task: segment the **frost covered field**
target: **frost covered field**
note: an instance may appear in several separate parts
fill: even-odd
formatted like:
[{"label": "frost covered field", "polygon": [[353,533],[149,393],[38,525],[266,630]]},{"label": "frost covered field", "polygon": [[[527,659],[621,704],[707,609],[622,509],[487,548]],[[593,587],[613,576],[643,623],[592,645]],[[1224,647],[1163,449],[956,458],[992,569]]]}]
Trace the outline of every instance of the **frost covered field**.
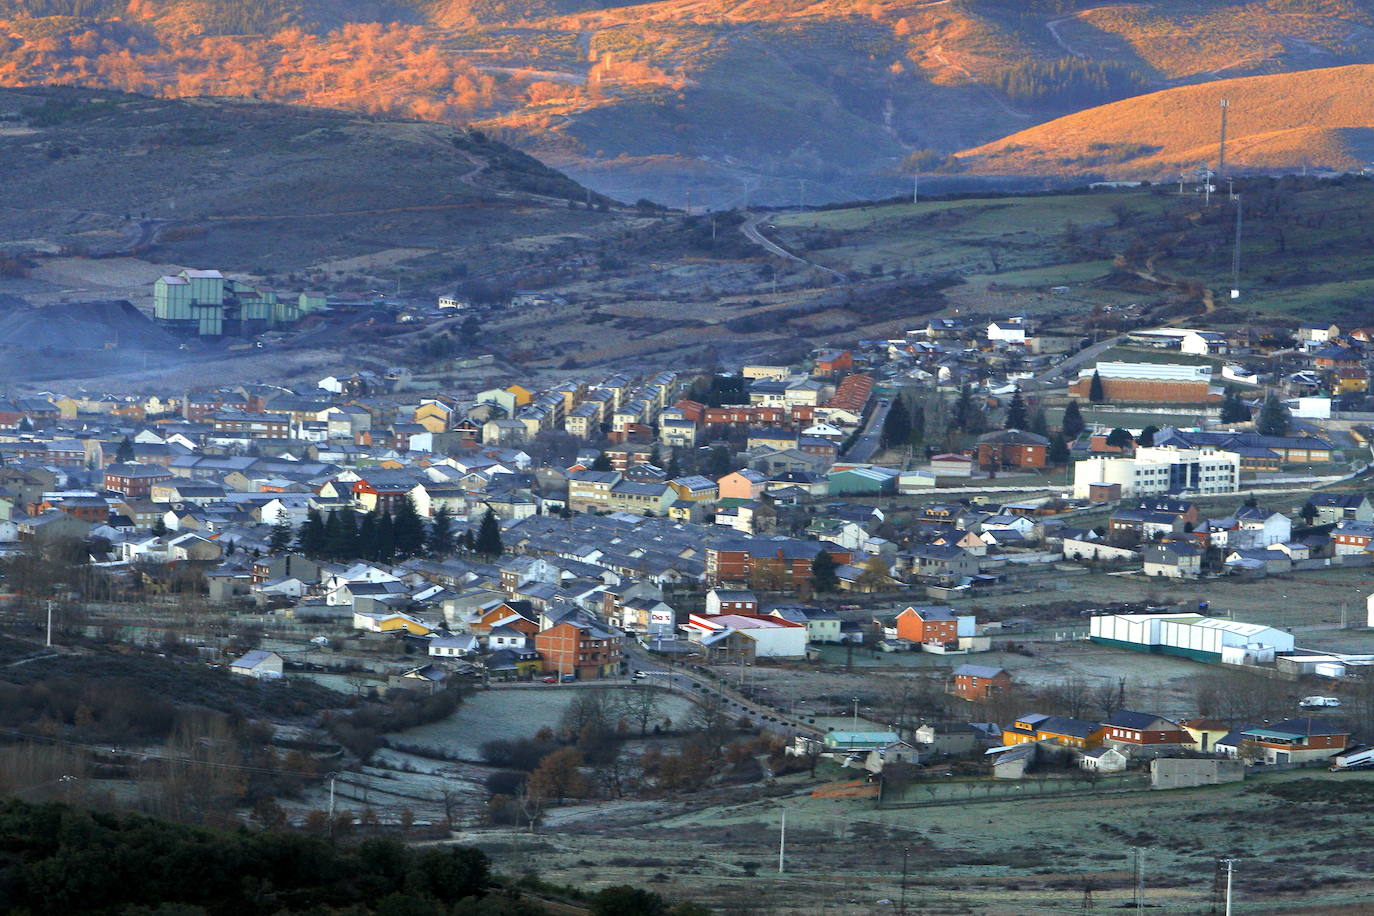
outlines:
[{"label": "frost covered field", "polygon": [[[501,739],[532,738],[542,727],[557,728],[564,711],[578,693],[589,688],[547,685],[543,688],[495,689],[477,692],[467,698],[455,713],[445,720],[393,733],[390,738],[401,746],[425,746],[467,759],[476,759],[484,742]],[[691,703],[681,696],[664,693],[660,699],[659,715],[675,724],[686,721],[691,711]],[[610,692],[628,688],[607,687]]]}]

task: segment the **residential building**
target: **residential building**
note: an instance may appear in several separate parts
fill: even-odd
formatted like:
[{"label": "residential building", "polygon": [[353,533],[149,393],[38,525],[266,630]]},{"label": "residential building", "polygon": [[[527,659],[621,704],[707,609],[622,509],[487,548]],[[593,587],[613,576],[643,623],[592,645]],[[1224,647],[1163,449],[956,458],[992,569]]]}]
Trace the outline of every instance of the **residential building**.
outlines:
[{"label": "residential building", "polygon": [[954,669],[951,692],[965,700],[980,702],[990,699],[997,694],[1010,689],[1012,682],[1010,673],[1003,668],[966,664]]},{"label": "residential building", "polygon": [[582,681],[615,676],[619,671],[622,659],[621,634],[588,620],[578,619],[562,621],[536,634],[534,646],[541,656],[544,671],[561,676],[572,674]]},{"label": "residential building", "polygon": [[1103,739],[1107,744],[1128,750],[1135,755],[1157,755],[1164,752],[1195,746],[1193,737],[1181,724],[1161,716],[1129,710],[1117,710],[1103,724],[1105,729]]},{"label": "residential building", "polygon": [[1167,541],[1144,545],[1141,549],[1144,575],[1174,578],[1198,578],[1201,574],[1202,550],[1187,541]]},{"label": "residential building", "polygon": [[920,607],[909,606],[898,614],[895,620],[897,637],[915,644],[931,643],[941,645],[947,645],[958,641],[958,622],[952,609],[946,606]]},{"label": "residential building", "polygon": [[1347,746],[1350,736],[1349,730],[1341,726],[1306,717],[1299,717],[1280,721],[1266,726],[1241,730],[1242,742],[1238,752],[1243,757],[1252,749],[1256,760],[1268,764],[1296,763],[1327,758],[1340,752]]},{"label": "residential building", "polygon": [[1020,430],[993,431],[977,439],[977,463],[980,468],[986,470],[1007,470],[1029,468],[1042,468],[1047,466],[1049,438]]},{"label": "residential building", "polygon": [[1016,745],[1047,741],[1067,747],[1079,749],[1088,749],[1101,744],[1105,728],[1099,723],[1071,718],[1032,713],[1020,716],[1002,731],[1002,745]]},{"label": "residential building", "polygon": [[708,591],[705,601],[705,614],[712,616],[726,614],[742,614],[751,615],[758,612],[758,600],[752,591],[713,588]]}]

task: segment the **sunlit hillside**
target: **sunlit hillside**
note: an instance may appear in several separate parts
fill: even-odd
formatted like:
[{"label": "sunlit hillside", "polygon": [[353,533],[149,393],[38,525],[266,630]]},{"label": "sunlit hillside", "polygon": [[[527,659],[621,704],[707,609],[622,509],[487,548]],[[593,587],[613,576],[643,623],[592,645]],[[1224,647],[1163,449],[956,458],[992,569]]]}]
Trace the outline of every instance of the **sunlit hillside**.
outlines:
[{"label": "sunlit hillside", "polygon": [[1342,171],[1363,168],[1374,156],[1374,65],[1353,66],[1229,80],[1163,91],[1076,113],[959,155],[960,165],[977,171],[1055,173],[1094,171],[1117,178],[1167,179],[1186,169],[1205,163],[1215,166],[1219,155],[1220,100],[1228,99],[1228,138],[1226,157],[1230,167],[1244,171],[1270,171],[1301,166]]},{"label": "sunlit hillside", "polygon": [[[914,170],[939,171],[948,156],[1087,108],[1180,85],[1233,77],[1374,62],[1374,21],[1369,0],[1273,0],[1260,4],[1220,0],[1076,7],[1070,0],[828,0],[674,0],[628,5],[582,0],[253,0],[0,0],[0,85],[67,83],[173,96],[239,95],[481,126],[626,199],[644,196],[721,205],[743,198],[788,202],[891,192]],[[1266,161],[1285,167],[1283,146],[1273,146]]]}]

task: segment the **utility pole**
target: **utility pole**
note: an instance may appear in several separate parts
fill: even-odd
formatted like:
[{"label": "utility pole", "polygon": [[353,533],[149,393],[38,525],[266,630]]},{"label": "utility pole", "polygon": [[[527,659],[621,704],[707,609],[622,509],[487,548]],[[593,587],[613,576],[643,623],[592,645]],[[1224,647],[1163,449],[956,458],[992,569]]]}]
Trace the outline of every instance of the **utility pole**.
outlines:
[{"label": "utility pole", "polygon": [[1231,299],[1238,299],[1240,294],[1239,283],[1240,251],[1242,228],[1242,202],[1241,195],[1234,195],[1236,210],[1235,239],[1234,237],[1232,267],[1233,279],[1231,291]]},{"label": "utility pole", "polygon": [[1226,870],[1224,906],[1224,912],[1225,916],[1231,916],[1232,906],[1233,865],[1236,860],[1229,858],[1221,860]]},{"label": "utility pole", "polygon": [[1227,129],[1227,118],[1229,106],[1229,100],[1224,98],[1220,102],[1221,114],[1219,151],[1217,171],[1219,175],[1225,172],[1225,153]]},{"label": "utility pole", "polygon": [[912,200],[913,204],[917,204],[919,197],[919,172],[913,174],[913,195]]},{"label": "utility pole", "polygon": [[785,852],[786,830],[786,809],[784,808],[781,815],[781,820],[780,839],[778,857],[778,873],[781,874],[785,872]]},{"label": "utility pole", "polygon": [[690,216],[692,211],[691,196],[691,190],[690,188],[686,190],[685,215]]},{"label": "utility pole", "polygon": [[906,916],[907,911],[906,907],[908,876],[909,846],[904,846],[903,851],[901,892],[899,908],[899,915]]},{"label": "utility pole", "polygon": [[858,706],[859,702],[858,697],[853,697],[853,727],[856,732],[857,730]]},{"label": "utility pole", "polygon": [[329,837],[332,839],[334,831],[335,811],[335,785],[336,773],[329,773],[329,780],[328,822],[327,828]]},{"label": "utility pole", "polygon": [[1144,847],[1133,847],[1135,855],[1135,909],[1138,916],[1143,913],[1145,892],[1144,873]]},{"label": "utility pole", "polygon": [[53,606],[54,603],[52,599],[48,599],[46,603],[47,614],[46,633],[46,638],[45,647],[52,647],[52,628]]}]

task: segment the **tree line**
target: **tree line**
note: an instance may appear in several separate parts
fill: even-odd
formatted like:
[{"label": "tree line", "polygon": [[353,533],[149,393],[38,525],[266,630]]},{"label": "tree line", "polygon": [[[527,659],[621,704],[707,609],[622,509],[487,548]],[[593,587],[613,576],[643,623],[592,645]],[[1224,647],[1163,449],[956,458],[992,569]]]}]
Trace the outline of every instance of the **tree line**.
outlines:
[{"label": "tree line", "polygon": [[1065,57],[1050,61],[1025,60],[1004,68],[993,75],[991,81],[993,86],[1013,101],[1045,104],[1054,107],[1081,107],[1101,104],[1138,94],[1148,86],[1147,78],[1136,69],[1118,63],[1094,61]]},{"label": "tree line", "polygon": [[440,559],[459,552],[493,558],[504,552],[499,521],[491,509],[486,511],[476,531],[469,529],[457,532],[452,512],[445,506],[438,507],[427,527],[411,499],[408,495],[393,511],[371,510],[362,514],[349,507],[324,514],[312,506],[305,521],[294,531],[285,519],[278,520],[270,534],[269,549],[274,553],[294,548],[304,555],[315,559],[342,562],[359,559],[376,562],[390,562],[418,557]]}]

